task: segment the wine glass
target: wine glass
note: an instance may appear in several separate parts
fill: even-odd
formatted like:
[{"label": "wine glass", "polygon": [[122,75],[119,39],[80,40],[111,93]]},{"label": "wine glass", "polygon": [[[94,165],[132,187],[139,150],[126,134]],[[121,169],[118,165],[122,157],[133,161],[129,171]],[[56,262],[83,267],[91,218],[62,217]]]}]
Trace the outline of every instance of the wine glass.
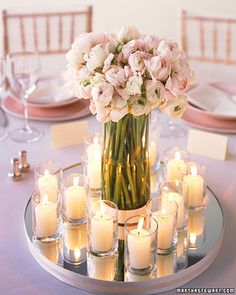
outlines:
[{"label": "wine glass", "polygon": [[186,134],[186,130],[180,126],[176,124],[170,119],[168,117],[168,120],[167,120],[162,124],[160,132],[160,136],[164,138],[175,138],[184,137]]},{"label": "wine glass", "polygon": [[12,53],[8,55],[7,60],[8,67],[7,76],[11,87],[11,91],[15,93],[19,96],[23,103],[24,111],[24,126],[9,133],[9,137],[13,140],[17,142],[31,142],[36,141],[41,138],[43,134],[42,130],[30,126],[28,122],[28,105],[27,103],[29,96],[36,88],[37,83],[40,70],[40,61],[38,53],[34,52],[28,52],[23,54],[21,53]]},{"label": "wine glass", "polygon": [[[2,56],[0,59],[0,91],[2,95],[3,90],[3,86],[5,81],[6,73],[5,68],[6,70],[5,64],[5,60]],[[0,141],[4,140],[7,136],[7,133],[1,125],[0,127]],[[3,111],[4,112],[1,107],[0,105],[0,111],[1,111],[0,115],[4,116],[4,115]]]}]

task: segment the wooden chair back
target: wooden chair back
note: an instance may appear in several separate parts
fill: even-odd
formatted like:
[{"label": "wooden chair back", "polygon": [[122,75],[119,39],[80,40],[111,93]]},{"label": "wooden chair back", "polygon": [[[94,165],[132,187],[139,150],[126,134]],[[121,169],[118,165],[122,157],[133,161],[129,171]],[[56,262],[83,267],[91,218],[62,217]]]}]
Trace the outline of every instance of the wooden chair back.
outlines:
[{"label": "wooden chair back", "polygon": [[236,64],[236,56],[235,52],[236,46],[236,19],[223,17],[215,17],[198,15],[194,15],[189,13],[185,10],[181,11],[180,32],[180,36],[182,47],[186,55],[189,60],[217,63],[224,64]]}]

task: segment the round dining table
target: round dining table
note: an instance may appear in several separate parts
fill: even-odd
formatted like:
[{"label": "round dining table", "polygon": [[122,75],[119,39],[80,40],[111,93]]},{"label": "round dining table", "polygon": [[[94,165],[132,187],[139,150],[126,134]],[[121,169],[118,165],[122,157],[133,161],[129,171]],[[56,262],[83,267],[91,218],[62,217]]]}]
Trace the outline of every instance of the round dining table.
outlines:
[{"label": "round dining table", "polygon": [[[69,147],[61,149],[57,149],[53,147],[50,136],[50,129],[51,125],[56,123],[31,121],[32,126],[36,126],[44,130],[44,135],[39,141],[25,144],[13,142],[9,137],[0,143],[0,265],[0,295],[49,295],[53,294],[62,295],[74,295],[79,294],[81,295],[90,294],[63,283],[44,270],[36,261],[31,254],[27,244],[24,229],[24,213],[26,205],[34,188],[34,167],[39,163],[51,160],[59,162],[63,168],[80,161],[83,151],[83,145]],[[191,155],[191,158],[207,167],[207,184],[212,189],[222,205],[224,217],[225,227],[224,242],[221,250],[212,265],[203,273],[182,287],[185,288],[236,288],[236,243],[236,134],[225,134],[228,138],[228,148],[226,160],[218,160],[197,155]],[[17,157],[20,150],[27,150],[28,160],[31,166],[29,172],[23,174],[21,179],[17,181],[13,181],[7,174],[12,170],[10,159]],[[159,138],[158,142],[161,158],[165,149],[175,146],[186,148],[189,128],[183,121],[177,119],[177,124],[186,129],[186,136],[179,138]],[[99,130],[100,126],[95,117],[89,116],[80,120],[88,120],[89,132],[94,132]],[[14,128],[19,127],[23,124],[23,120],[21,119],[8,116],[9,123],[7,129],[9,132]],[[153,124],[160,125],[165,119],[162,114],[159,119]],[[162,294],[175,294],[177,290],[172,290]]]}]

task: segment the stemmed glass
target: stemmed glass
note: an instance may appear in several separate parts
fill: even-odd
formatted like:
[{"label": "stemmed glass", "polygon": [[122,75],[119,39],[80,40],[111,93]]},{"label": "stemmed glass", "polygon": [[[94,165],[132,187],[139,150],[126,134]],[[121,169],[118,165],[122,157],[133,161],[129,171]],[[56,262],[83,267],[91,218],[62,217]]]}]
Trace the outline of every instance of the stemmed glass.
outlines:
[{"label": "stemmed glass", "polygon": [[[0,90],[2,93],[3,89],[3,85],[5,80],[6,75],[5,66],[5,60],[2,56],[2,58],[0,58]],[[4,140],[7,136],[7,133],[1,125],[0,127],[0,141]],[[4,112],[0,106],[0,112],[3,112],[1,113],[0,113],[1,115],[5,115],[2,113]]]},{"label": "stemmed glass", "polygon": [[30,95],[36,88],[37,83],[40,70],[40,61],[38,53],[34,52],[28,52],[23,54],[21,53],[12,53],[8,55],[7,60],[8,68],[7,75],[12,91],[19,96],[23,103],[24,111],[24,126],[9,133],[9,137],[13,140],[19,142],[31,142],[36,141],[41,138],[43,134],[42,130],[30,126],[28,122],[28,112],[27,101]]}]

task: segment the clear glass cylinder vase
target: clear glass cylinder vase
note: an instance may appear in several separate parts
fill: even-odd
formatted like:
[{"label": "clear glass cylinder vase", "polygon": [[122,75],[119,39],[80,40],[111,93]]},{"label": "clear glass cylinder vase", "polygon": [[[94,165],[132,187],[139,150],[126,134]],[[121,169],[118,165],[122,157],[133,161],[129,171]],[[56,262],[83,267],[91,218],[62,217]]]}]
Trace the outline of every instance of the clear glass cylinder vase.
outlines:
[{"label": "clear glass cylinder vase", "polygon": [[118,206],[119,210],[130,210],[139,208],[145,205],[150,196],[150,172],[149,149],[149,133],[150,115],[143,115],[135,117],[130,114],[128,114],[117,122],[110,121],[104,124],[102,164],[102,199],[111,200]]}]

